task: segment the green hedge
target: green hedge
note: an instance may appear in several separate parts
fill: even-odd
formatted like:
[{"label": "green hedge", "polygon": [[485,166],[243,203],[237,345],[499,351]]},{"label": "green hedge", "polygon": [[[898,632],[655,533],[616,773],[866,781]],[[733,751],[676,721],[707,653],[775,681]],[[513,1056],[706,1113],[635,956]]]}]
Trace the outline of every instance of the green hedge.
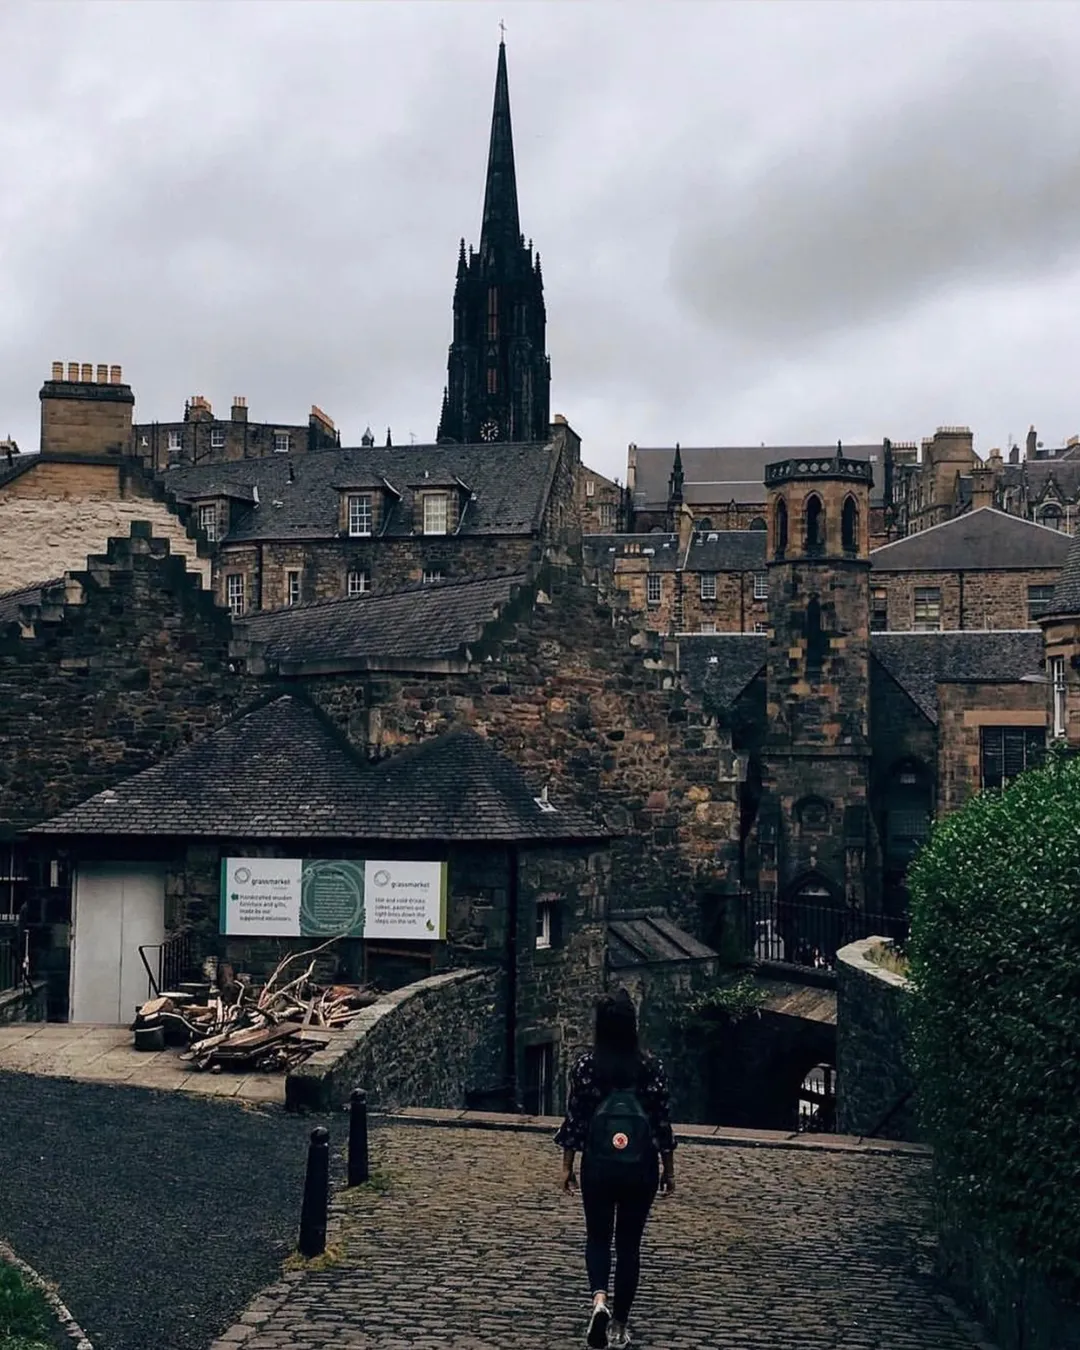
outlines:
[{"label": "green hedge", "polygon": [[1024,774],[1003,792],[982,793],[938,825],[910,870],[911,915],[912,1045],[924,1129],[934,1148],[939,1198],[949,1222],[1002,1244],[1021,1267],[1044,1274],[1071,1297],[1080,1294],[1080,760],[1054,757],[1046,768]]}]

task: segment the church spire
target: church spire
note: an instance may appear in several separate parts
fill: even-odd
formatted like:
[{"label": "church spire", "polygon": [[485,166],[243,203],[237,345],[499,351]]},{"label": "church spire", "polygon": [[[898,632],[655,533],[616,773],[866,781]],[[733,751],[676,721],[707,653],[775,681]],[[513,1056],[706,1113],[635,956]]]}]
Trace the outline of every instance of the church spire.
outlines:
[{"label": "church spire", "polygon": [[520,238],[520,230],[506,60],[505,43],[501,40],[499,48],[480,244],[481,254],[505,242],[516,247]]}]

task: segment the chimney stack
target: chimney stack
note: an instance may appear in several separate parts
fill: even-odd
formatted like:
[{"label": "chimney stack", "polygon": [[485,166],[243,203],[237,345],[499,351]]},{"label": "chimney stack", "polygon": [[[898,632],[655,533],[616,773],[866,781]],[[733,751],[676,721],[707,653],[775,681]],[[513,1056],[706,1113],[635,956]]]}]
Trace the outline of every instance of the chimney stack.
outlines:
[{"label": "chimney stack", "polygon": [[125,455],[132,453],[132,425],[134,397],[130,387],[122,383],[120,365],[110,367],[104,363],[95,364],[71,361],[66,363],[54,360],[51,364],[51,378],[45,381],[39,395],[41,406],[41,432],[40,449],[43,456],[83,456],[99,458]]},{"label": "chimney stack", "polygon": [[1031,425],[1027,434],[1026,443],[1026,458],[1030,460],[1035,460],[1037,456],[1037,434],[1034,425]]},{"label": "chimney stack", "polygon": [[231,412],[231,420],[235,423],[246,423],[248,420],[248,410],[245,396],[234,396]]}]

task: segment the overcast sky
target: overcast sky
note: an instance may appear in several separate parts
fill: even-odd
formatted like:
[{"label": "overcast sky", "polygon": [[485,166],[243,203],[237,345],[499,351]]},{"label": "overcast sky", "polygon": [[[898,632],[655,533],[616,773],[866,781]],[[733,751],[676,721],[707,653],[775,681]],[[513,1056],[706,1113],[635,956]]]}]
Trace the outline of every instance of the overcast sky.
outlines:
[{"label": "overcast sky", "polygon": [[53,359],[122,363],[142,420],[179,418],[186,396],[203,393],[224,416],[234,394],[246,394],[253,420],[304,422],[312,402],[327,410],[353,445],[366,424],[399,443],[433,440],[443,388],[458,237],[477,242],[500,19],[505,21],[522,227],[543,255],[553,404],[581,434],[587,463],[624,477],[627,444],[770,444],[919,439],[940,424],[970,424],[981,452],[1023,436],[1032,421],[1048,445],[1080,431],[1080,7],[1072,3],[652,3],[337,2],[275,0],[4,3],[0,5],[5,101],[0,127],[0,433],[37,448],[39,389]]}]

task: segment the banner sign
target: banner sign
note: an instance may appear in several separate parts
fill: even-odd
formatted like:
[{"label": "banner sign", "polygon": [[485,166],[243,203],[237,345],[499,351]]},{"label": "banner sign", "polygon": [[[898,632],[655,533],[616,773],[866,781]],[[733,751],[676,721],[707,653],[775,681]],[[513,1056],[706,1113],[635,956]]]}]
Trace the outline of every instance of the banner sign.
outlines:
[{"label": "banner sign", "polygon": [[447,866],[446,862],[370,860],[311,860],[263,858],[231,858],[222,860],[220,922],[221,933],[232,936],[321,937],[340,936],[404,940],[445,940],[446,933]]}]

